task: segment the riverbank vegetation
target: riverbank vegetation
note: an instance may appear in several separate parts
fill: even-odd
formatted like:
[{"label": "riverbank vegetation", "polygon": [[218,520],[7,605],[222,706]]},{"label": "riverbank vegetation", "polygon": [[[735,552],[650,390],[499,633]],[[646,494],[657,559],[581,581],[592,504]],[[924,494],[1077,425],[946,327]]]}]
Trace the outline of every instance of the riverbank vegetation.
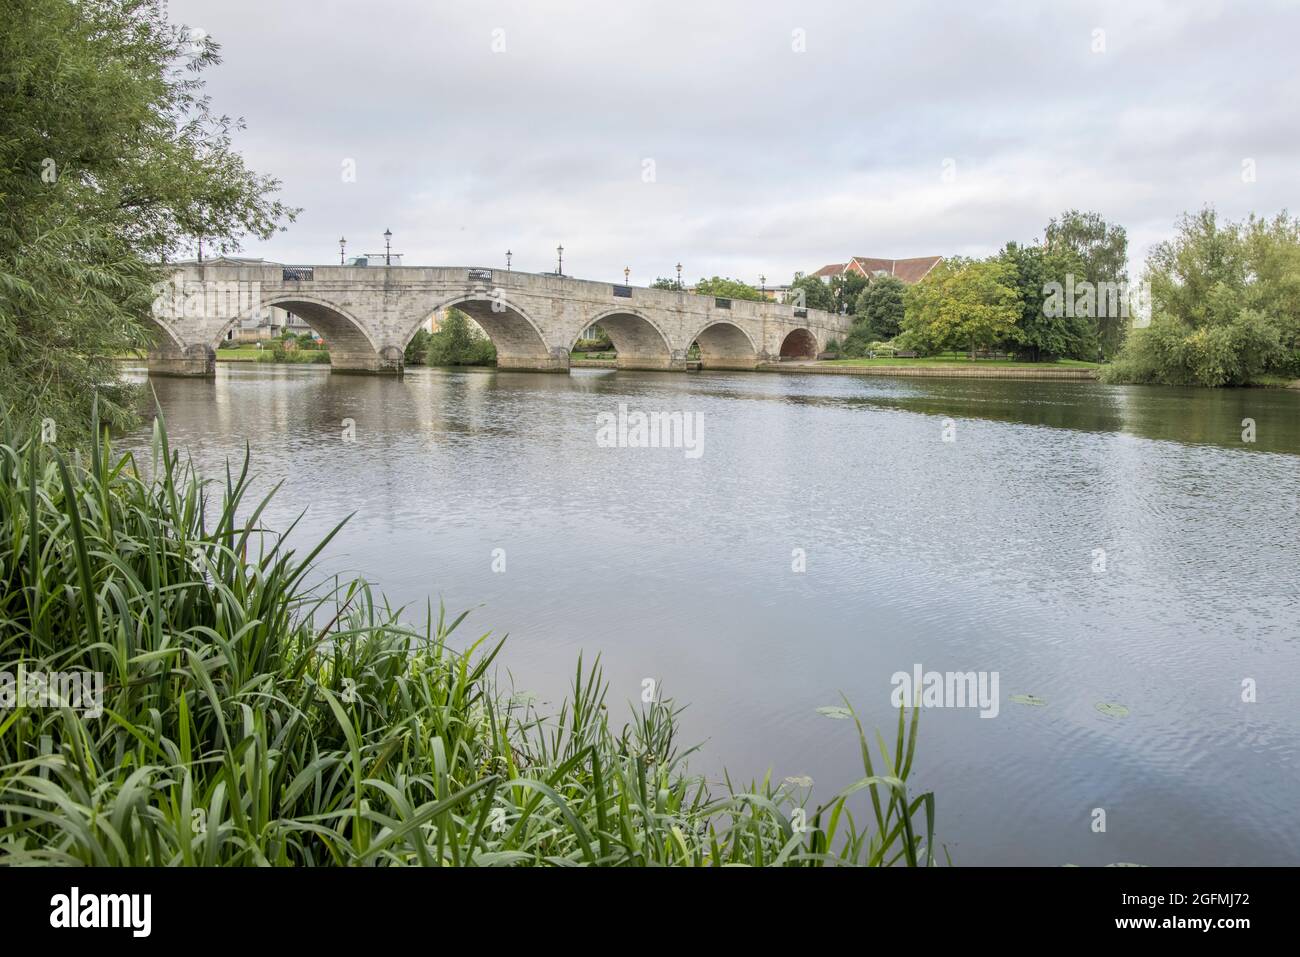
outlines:
[{"label": "riverbank vegetation", "polygon": [[200,76],[203,70],[219,62],[216,45],[201,31],[187,31],[168,22],[164,0],[125,3],[60,0],[0,0],[0,196],[0,402],[11,417],[27,425],[50,418],[64,436],[85,430],[92,396],[98,395],[104,420],[119,426],[132,421],[136,401],[115,357],[150,348],[154,332],[149,316],[164,261],[190,250],[197,235],[212,252],[234,251],[242,234],[269,237],[296,212],[273,198],[280,184],[248,169],[230,141],[238,120],[211,111]]},{"label": "riverbank vegetation", "polygon": [[1180,219],[1175,237],[1155,247],[1147,262],[1147,279],[1155,306],[1149,327],[1133,330],[1116,362],[1102,373],[1104,381],[1211,386],[1242,385],[1300,378],[1300,221],[1284,212],[1269,220],[1252,216],[1240,223],[1222,222],[1212,209]]},{"label": "riverbank vegetation", "polygon": [[950,257],[941,261],[921,280],[910,287],[894,276],[841,275],[826,284],[812,277],[797,276],[792,287],[803,292],[807,306],[836,309],[853,316],[851,330],[837,346],[845,358],[869,358],[882,352],[908,352],[927,358],[963,348],[972,360],[982,354],[1013,356],[1018,362],[1096,361],[1118,349],[1129,313],[1126,260],[1127,242],[1124,228],[1107,222],[1098,214],[1070,210],[1048,223],[1042,238],[1028,245],[1008,242],[998,254],[984,258]]},{"label": "riverbank vegetation", "polygon": [[679,708],[669,699],[652,700],[621,721],[612,714],[600,666],[577,661],[571,697],[547,715],[493,680],[503,643],[485,635],[453,647],[463,623],[426,608],[417,627],[359,580],[317,585],[315,560],[334,533],[302,553],[261,525],[267,501],[248,501],[248,460],[218,483],[205,485],[171,448],[159,419],[149,463],[114,457],[106,440],[71,461],[36,440],[0,442],[0,667],[11,673],[100,672],[106,681],[101,714],[20,703],[0,713],[0,865],[546,865],[927,865],[933,862],[934,796],[908,791],[917,732],[916,709],[890,739],[871,741],[849,708],[831,709],[855,723],[827,722],[828,728],[857,730],[863,775],[819,806],[809,805],[807,780],[714,787],[689,772],[677,735]]},{"label": "riverbank vegetation", "polygon": [[[880,366],[884,367],[937,365],[974,366],[981,368],[1023,368],[1027,363],[1011,358],[978,358],[973,360],[966,353],[946,353],[924,357],[896,357],[880,356],[872,358],[845,358],[821,361],[818,365],[837,366]],[[1045,367],[1076,368],[1099,368],[1101,364],[1083,360],[1055,359],[1034,364]]]},{"label": "riverbank vegetation", "polygon": [[[922,362],[963,347],[970,361],[990,364],[1005,356],[1033,363],[1102,362],[1100,376],[1106,382],[1212,386],[1289,383],[1300,377],[1300,221],[1284,212],[1269,220],[1252,216],[1240,223],[1222,223],[1211,208],[1180,219],[1175,236],[1151,250],[1140,285],[1128,283],[1126,231],[1095,214],[1070,210],[1048,224],[1041,239],[1027,245],[1008,242],[998,254],[984,258],[949,257],[911,287],[890,276],[834,277],[830,284],[796,275],[795,285],[814,308],[841,308],[853,317],[851,329],[834,351],[844,358],[869,363],[884,355],[906,353],[906,360],[881,359],[881,364]],[[854,297],[850,278],[861,286]]]}]

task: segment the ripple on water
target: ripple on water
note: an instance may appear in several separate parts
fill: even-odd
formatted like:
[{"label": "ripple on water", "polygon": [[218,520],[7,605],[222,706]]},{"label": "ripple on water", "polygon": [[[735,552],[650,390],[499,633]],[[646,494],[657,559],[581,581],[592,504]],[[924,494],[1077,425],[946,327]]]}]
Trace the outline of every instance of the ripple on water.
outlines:
[{"label": "ripple on water", "polygon": [[[1296,863],[1300,856],[1297,702],[1300,698],[1300,510],[1300,394],[1115,388],[1089,383],[874,379],[842,376],[575,372],[570,376],[415,370],[402,379],[329,375],[324,369],[219,369],[216,382],[154,381],[172,436],[212,475],[249,442],[261,489],[285,481],[267,522],[282,527],[307,508],[297,539],[306,543],[350,511],[356,515],[323,557],[323,570],[364,570],[399,604],[443,598],[451,611],[473,608],[465,635],[511,633],[504,659],[524,686],[552,702],[565,691],[578,653],[601,656],[616,716],[652,675],[683,703],[686,740],[710,740],[695,766],[716,775],[723,759],[738,776],[812,776],[822,796],[862,773],[852,725],[816,713],[848,696],[869,728],[893,729],[890,675],[913,668],[998,672],[1001,710],[991,721],[970,710],[927,710],[922,716],[916,783],[937,792],[940,831],[958,863]],[[598,448],[595,417],[623,403],[640,410],[700,412],[705,454],[690,460],[679,450]],[[1259,424],[1260,443],[1247,449],[1238,436],[1245,401]],[[1089,813],[1108,809],[1108,833],[1092,834]],[[1257,703],[1241,702],[1243,680],[1257,682]],[[1042,708],[1011,703],[1017,693],[1042,697]],[[356,442],[342,441],[342,419],[355,420]],[[495,548],[508,556],[505,574],[491,571]],[[1106,701],[1129,709],[1122,719],[1097,710]],[[944,419],[954,419],[956,442],[941,441]]]}]

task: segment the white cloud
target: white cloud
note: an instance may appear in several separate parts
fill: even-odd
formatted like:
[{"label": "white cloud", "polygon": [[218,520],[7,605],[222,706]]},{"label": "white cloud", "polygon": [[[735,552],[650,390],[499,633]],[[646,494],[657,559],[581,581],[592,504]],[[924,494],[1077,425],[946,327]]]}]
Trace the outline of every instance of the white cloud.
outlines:
[{"label": "white cloud", "polygon": [[[237,142],[254,168],[283,179],[285,199],[306,209],[289,231],[248,251],[288,262],[331,262],[342,234],[353,253],[380,250],[385,227],[409,263],[500,265],[511,247],[517,269],[553,269],[556,242],[566,246],[566,272],[613,280],[629,265],[637,282],[669,274],[680,259],[689,278],[718,273],[774,282],[850,255],[980,254],[1039,234],[1050,216],[1070,207],[1094,209],[1129,228],[1135,263],[1181,212],[1213,202],[1228,216],[1279,210],[1296,192],[1298,131],[1287,112],[1300,90],[1290,48],[1300,15],[1287,3],[1161,2],[986,3],[896,2],[886,6],[816,2],[427,2],[172,0],[174,18],[205,29],[222,44],[225,61],[208,79],[217,109],[249,119]],[[342,183],[339,164],[347,157],[357,162],[357,182]],[[1244,157],[1257,160],[1258,181],[1240,182]],[[957,162],[955,182],[939,181],[944,158]],[[1106,30],[1106,53],[1090,50],[1096,28]],[[645,158],[655,160],[656,182],[641,181]],[[794,29],[804,30],[806,53],[791,50]]]}]

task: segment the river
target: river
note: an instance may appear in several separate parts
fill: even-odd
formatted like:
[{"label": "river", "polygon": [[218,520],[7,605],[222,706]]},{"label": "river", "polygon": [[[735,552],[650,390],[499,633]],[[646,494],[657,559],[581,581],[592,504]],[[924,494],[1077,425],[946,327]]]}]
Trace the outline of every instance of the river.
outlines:
[{"label": "river", "polygon": [[[420,619],[427,598],[470,612],[459,643],[488,631],[509,635],[503,657],[516,687],[554,705],[570,683],[579,654],[603,662],[612,714],[621,720],[649,677],[682,704],[683,742],[704,744],[690,767],[715,779],[724,764],[735,777],[812,777],[819,798],[862,776],[853,725],[817,712],[848,697],[865,721],[892,738],[891,675],[915,669],[997,674],[998,707],[923,709],[912,787],[936,792],[938,836],[955,864],[1300,864],[1300,392],[1119,387],[1082,382],[915,379],[789,374],[575,371],[568,375],[411,369],[403,379],[330,374],[328,368],[222,364],[214,380],[152,379],[172,439],[214,478],[250,444],[259,489],[284,481],[266,522],[281,529],[307,509],[294,539],[305,547],[350,512],[354,516],[321,558],[321,572],[363,574]],[[628,412],[683,412],[700,424],[697,449],[606,447],[598,427],[624,403]],[[142,447],[147,427],[124,443]]]}]

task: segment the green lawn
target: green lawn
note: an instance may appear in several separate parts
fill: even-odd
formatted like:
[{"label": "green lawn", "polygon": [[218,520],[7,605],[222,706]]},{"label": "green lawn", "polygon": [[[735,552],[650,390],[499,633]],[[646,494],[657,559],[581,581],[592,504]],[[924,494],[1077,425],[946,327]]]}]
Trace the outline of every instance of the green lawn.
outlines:
[{"label": "green lawn", "polygon": [[221,348],[216,351],[218,361],[256,361],[260,351],[254,347],[239,347],[237,348]]},{"label": "green lawn", "polygon": [[918,358],[855,358],[828,360],[818,363],[824,365],[851,366],[911,366],[934,365],[968,365],[984,367],[1057,367],[1098,368],[1100,363],[1078,360],[1061,359],[1050,362],[1033,363],[1029,361],[1005,359],[970,359],[968,355],[958,354],[944,354],[937,356]]},{"label": "green lawn", "polygon": [[[258,355],[264,352],[269,354],[272,350],[268,348],[260,350],[255,347],[240,347],[236,348],[224,348],[216,350],[217,361],[258,361]],[[305,350],[299,349],[299,353],[306,356],[314,356],[319,350]],[[306,364],[307,360],[301,360],[296,364]]]}]

